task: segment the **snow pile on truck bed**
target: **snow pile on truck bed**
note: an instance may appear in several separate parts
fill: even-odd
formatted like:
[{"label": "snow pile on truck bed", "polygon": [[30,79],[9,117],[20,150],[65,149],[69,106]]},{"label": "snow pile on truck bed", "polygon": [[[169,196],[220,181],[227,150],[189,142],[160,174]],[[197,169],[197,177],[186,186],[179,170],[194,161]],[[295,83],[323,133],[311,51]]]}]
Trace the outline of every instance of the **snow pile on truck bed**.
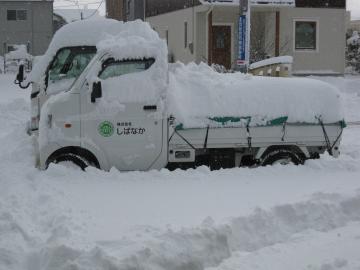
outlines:
[{"label": "snow pile on truck bed", "polygon": [[[252,126],[265,125],[277,118],[287,118],[287,123],[319,123],[318,117],[325,123],[333,123],[343,120],[342,107],[337,89],[326,83],[316,80],[300,78],[279,78],[257,77],[240,73],[222,74],[215,72],[205,64],[196,65],[192,63],[188,65],[178,63],[171,66],[169,78],[170,82],[168,98],[170,113],[176,117],[178,123],[182,123],[185,128],[204,127],[218,123],[235,126],[248,124]],[[219,119],[226,119],[223,121],[216,121]]]}]

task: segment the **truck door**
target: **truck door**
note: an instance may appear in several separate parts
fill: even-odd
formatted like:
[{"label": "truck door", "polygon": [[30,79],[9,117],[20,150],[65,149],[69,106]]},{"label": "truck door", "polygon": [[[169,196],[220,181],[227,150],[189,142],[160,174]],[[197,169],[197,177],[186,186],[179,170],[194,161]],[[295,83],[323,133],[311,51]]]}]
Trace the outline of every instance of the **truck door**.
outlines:
[{"label": "truck door", "polygon": [[103,62],[101,69],[96,80],[89,82],[87,94],[84,98],[85,107],[82,113],[82,136],[83,141],[91,140],[89,142],[102,150],[111,166],[114,166],[120,170],[147,170],[152,168],[157,159],[161,156],[163,143],[163,132],[166,121],[163,121],[161,105],[161,97],[153,98],[146,98],[147,91],[146,87],[142,86],[143,89],[134,88],[134,85],[138,85],[144,78],[144,74],[148,71],[156,60],[152,59],[146,59],[119,61],[113,59],[109,59]]}]

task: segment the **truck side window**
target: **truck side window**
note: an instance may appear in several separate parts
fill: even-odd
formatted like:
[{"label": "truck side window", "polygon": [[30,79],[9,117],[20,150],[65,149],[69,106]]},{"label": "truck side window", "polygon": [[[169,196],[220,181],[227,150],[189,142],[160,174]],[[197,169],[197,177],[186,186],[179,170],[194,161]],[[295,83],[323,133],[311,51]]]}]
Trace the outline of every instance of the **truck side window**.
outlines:
[{"label": "truck side window", "polygon": [[49,71],[49,77],[50,81],[54,81],[59,79],[60,75],[62,72],[64,66],[71,52],[71,50],[69,49],[63,49],[57,54],[55,59]]},{"label": "truck side window", "polygon": [[103,80],[105,80],[112,77],[116,77],[128,74],[140,72],[144,71],[148,69],[152,66],[155,61],[155,59],[151,58],[149,59],[133,60],[117,61],[113,60],[115,59],[109,59],[103,63],[102,69],[100,73],[99,74],[99,78]]},{"label": "truck side window", "polygon": [[66,48],[59,51],[49,70],[49,82],[54,83],[62,79],[76,79],[83,71],[89,63],[94,56],[97,50],[92,49],[70,48]]}]

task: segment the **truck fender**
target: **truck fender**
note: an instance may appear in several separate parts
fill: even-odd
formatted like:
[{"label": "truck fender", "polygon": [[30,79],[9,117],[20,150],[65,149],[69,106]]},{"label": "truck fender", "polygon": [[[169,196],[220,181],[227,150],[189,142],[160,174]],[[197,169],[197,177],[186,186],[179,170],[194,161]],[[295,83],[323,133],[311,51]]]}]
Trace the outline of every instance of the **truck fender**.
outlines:
[{"label": "truck fender", "polygon": [[62,146],[54,142],[52,142],[47,144],[46,145],[46,146],[40,148],[39,151],[39,158],[40,160],[39,169],[44,170],[48,169],[47,168],[47,161],[48,159],[53,153],[62,148]]},{"label": "truck fender", "polygon": [[307,148],[308,147],[296,145],[273,145],[271,146],[265,147],[261,147],[258,151],[255,157],[256,160],[260,160],[266,152],[271,151],[271,149],[276,148],[292,148],[296,147],[297,148],[303,153],[306,158],[310,158],[310,154]]},{"label": "truck fender", "polygon": [[101,170],[108,171],[111,169],[110,164],[107,157],[106,157],[105,153],[94,144],[86,141],[82,141],[81,144],[81,148],[85,149],[91,152],[96,158],[99,164]]}]

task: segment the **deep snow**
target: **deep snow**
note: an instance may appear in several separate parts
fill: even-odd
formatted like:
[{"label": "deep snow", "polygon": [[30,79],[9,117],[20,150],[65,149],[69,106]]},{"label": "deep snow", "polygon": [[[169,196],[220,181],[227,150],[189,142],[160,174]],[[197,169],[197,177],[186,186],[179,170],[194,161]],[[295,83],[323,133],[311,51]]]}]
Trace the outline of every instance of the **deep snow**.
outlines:
[{"label": "deep snow", "polygon": [[[194,170],[170,172],[166,170],[146,172],[122,173],[114,169],[107,173],[90,168],[86,173],[76,169],[53,165],[46,171],[40,171],[33,167],[31,139],[25,132],[25,124],[29,117],[29,91],[17,89],[12,83],[14,76],[0,75],[0,126],[0,270],[76,269],[191,270],[273,269],[348,270],[360,269],[360,134],[360,126],[350,126],[345,130],[341,147],[341,155],[338,160],[325,155],[319,160],[309,161],[303,166],[278,166],[254,169],[235,169],[210,172],[207,168],[203,167]],[[338,87],[344,100],[346,121],[353,122],[360,120],[360,77],[345,78],[318,78]]]}]

